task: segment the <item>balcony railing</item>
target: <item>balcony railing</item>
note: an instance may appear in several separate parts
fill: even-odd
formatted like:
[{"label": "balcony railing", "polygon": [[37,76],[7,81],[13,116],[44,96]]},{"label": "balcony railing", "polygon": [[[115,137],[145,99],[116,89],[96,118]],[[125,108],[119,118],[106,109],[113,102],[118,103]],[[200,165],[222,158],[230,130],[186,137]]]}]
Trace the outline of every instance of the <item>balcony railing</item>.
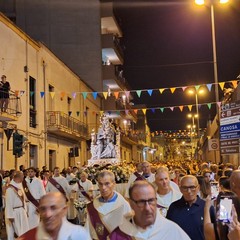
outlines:
[{"label": "balcony railing", "polygon": [[[0,91],[0,121],[12,121],[17,120],[18,117],[21,116],[22,112],[21,105],[21,101],[19,97],[14,93],[12,91],[9,95],[9,98],[1,98],[2,95]],[[4,94],[3,95],[4,97]]]},{"label": "balcony railing", "polygon": [[47,127],[49,132],[53,132],[56,134],[63,135],[67,137],[74,138],[88,138],[88,129],[87,125],[76,119],[64,113],[57,111],[50,111],[48,112],[47,113]]}]

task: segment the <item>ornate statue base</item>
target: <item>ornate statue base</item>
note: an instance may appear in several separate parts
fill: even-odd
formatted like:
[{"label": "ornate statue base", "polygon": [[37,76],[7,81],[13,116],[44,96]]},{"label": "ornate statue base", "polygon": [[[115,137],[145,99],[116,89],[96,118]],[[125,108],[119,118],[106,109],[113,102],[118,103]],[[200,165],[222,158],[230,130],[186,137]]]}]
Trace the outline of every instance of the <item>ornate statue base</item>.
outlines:
[{"label": "ornate statue base", "polygon": [[121,160],[120,162],[120,159],[114,158],[104,158],[102,159],[92,159],[88,160],[88,166],[92,166],[96,164],[101,165],[111,164],[112,165],[116,165],[120,164]]}]

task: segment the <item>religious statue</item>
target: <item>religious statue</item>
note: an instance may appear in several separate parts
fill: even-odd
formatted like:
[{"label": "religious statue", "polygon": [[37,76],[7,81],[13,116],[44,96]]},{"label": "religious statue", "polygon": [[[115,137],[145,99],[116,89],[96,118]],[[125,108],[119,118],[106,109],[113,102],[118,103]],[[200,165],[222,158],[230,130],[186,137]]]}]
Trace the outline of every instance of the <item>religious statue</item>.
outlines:
[{"label": "religious statue", "polygon": [[92,156],[91,159],[115,158],[120,155],[119,154],[119,150],[117,149],[119,146],[119,142],[117,146],[116,144],[116,140],[119,140],[119,131],[117,131],[115,127],[110,120],[111,119],[108,119],[106,115],[103,115],[100,120],[101,124],[99,128],[97,134],[93,128],[91,135],[91,152]]}]

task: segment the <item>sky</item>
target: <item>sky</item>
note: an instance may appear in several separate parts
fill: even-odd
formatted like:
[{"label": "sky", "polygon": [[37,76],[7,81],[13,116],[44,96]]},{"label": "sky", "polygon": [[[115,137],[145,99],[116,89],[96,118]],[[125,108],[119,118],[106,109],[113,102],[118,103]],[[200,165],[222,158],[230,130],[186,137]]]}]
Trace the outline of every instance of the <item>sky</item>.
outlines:
[{"label": "sky", "polygon": [[[141,0],[115,0],[116,12],[119,19],[124,36],[122,40],[124,47],[124,75],[130,85],[133,92],[134,99],[133,101],[136,108],[138,104],[146,104],[147,111],[146,112],[148,122],[151,131],[182,130],[192,121],[186,117],[190,112],[187,106],[193,105],[191,113],[196,113],[196,103],[195,96],[188,95],[187,91],[183,91],[181,87],[190,86],[196,86],[201,85],[205,86],[205,94],[198,97],[199,104],[200,128],[206,128],[208,120],[213,120],[216,108],[215,104],[211,104],[211,109],[206,105],[209,103],[215,103],[215,99],[212,45],[210,6],[196,6],[192,0],[177,0],[173,1],[149,0],[145,1]],[[218,77],[218,82],[228,82],[236,79],[240,72],[240,0],[233,0],[229,5],[215,5],[215,21]],[[150,97],[147,91],[142,91],[140,99],[135,92],[138,90],[150,90],[154,89]],[[211,92],[206,88],[206,84],[212,84]],[[161,95],[157,89],[167,88]],[[219,86],[220,100],[224,94]],[[176,88],[175,92],[171,93],[170,88]],[[181,112],[178,106],[185,106]],[[230,87],[230,83],[225,86]],[[174,107],[173,112],[170,107]]]}]

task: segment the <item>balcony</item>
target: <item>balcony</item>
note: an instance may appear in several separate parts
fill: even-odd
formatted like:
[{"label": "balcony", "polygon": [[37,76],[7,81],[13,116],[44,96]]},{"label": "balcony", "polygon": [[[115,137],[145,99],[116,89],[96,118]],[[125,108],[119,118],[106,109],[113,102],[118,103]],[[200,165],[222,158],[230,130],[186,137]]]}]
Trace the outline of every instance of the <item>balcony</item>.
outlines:
[{"label": "balcony", "polygon": [[[19,116],[22,114],[21,107],[21,102],[20,98],[15,95],[15,93],[10,93],[10,95],[8,99],[0,99],[0,122],[17,121]],[[8,100],[8,104],[7,105],[5,105],[4,100]],[[3,103],[3,107],[2,109],[1,107]],[[6,110],[5,107],[6,106]]]},{"label": "balcony", "polygon": [[102,66],[103,74],[103,85],[104,91],[105,91],[109,90],[105,87],[108,87],[113,90],[118,91],[124,91],[130,89],[130,87],[123,75],[123,70],[118,70],[120,69],[119,66],[111,65],[104,65]]},{"label": "balcony", "polygon": [[121,134],[120,138],[122,142],[132,145],[138,145],[139,139],[140,141],[139,136],[133,134],[131,130],[127,131],[122,130],[121,133]]},{"label": "balcony", "polygon": [[71,117],[64,113],[57,111],[51,111],[47,112],[47,129],[48,133],[52,133],[52,134],[68,138],[73,140],[77,140],[88,139],[88,130],[87,125],[72,117]]},{"label": "balcony", "polygon": [[122,47],[120,43],[120,39],[113,34],[105,34],[103,35],[102,36],[102,58],[105,59],[106,59],[111,63],[115,65],[123,64],[123,52]]},{"label": "balcony", "polygon": [[122,32],[117,20],[116,21],[115,15],[113,9],[113,2],[109,2],[102,2],[101,5],[101,24],[102,34],[111,33],[117,34],[120,37],[122,37]]}]

